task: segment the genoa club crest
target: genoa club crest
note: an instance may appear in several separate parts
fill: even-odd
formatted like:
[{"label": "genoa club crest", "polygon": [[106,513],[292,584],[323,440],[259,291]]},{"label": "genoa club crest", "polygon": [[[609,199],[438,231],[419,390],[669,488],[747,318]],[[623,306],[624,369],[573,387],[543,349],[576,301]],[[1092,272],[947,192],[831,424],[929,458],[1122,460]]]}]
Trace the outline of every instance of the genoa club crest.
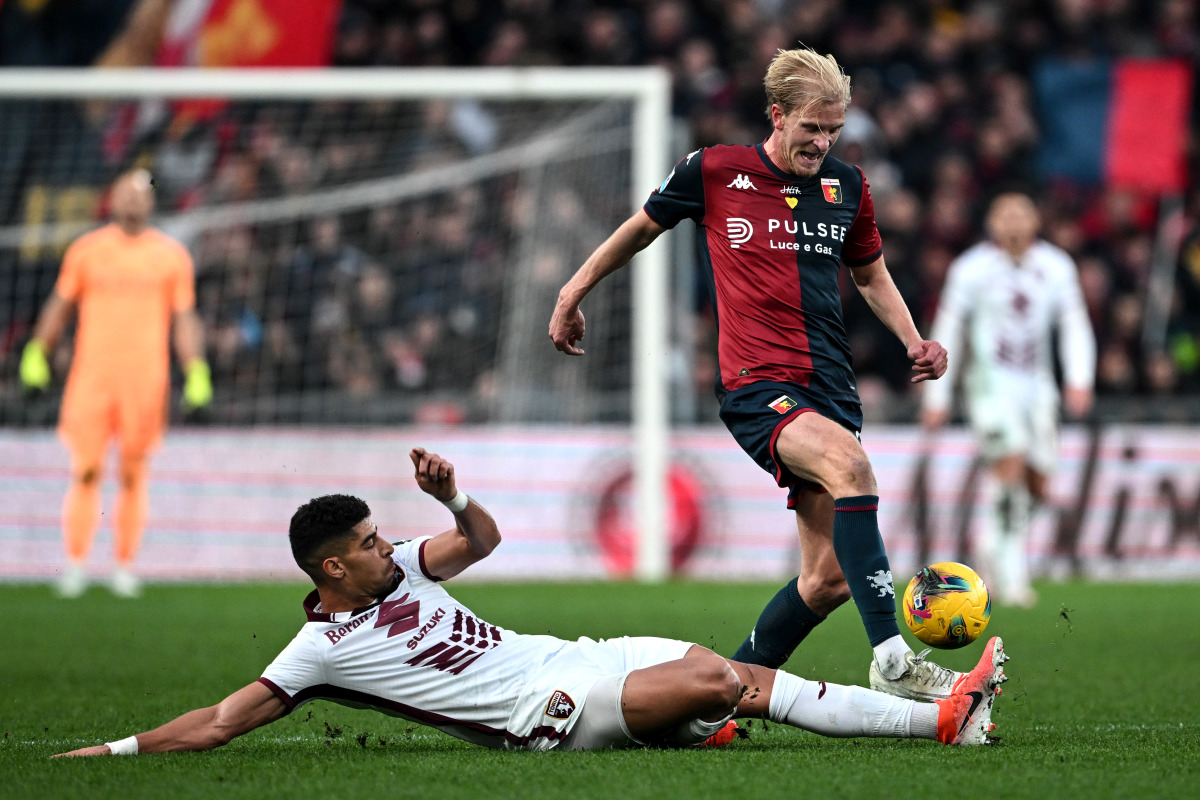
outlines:
[{"label": "genoa club crest", "polygon": [[796,407],[797,403],[790,397],[783,395],[770,403],[769,407],[777,411],[778,413],[783,414]]},{"label": "genoa club crest", "polygon": [[821,183],[824,196],[827,202],[839,205],[842,201],[842,194],[839,179],[833,178],[822,178]]}]

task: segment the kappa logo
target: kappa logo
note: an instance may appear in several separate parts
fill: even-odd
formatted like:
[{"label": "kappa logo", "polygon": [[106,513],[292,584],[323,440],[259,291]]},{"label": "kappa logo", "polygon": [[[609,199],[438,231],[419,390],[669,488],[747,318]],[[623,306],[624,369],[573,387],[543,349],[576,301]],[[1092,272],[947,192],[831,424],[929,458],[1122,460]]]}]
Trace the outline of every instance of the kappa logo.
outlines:
[{"label": "kappa logo", "polygon": [[879,590],[878,597],[895,596],[892,573],[890,571],[877,570],[874,574],[866,576],[868,582],[875,588]]},{"label": "kappa logo", "polygon": [[576,710],[576,705],[569,695],[560,690],[555,690],[547,703],[545,715],[555,719],[567,719]]},{"label": "kappa logo", "polygon": [[757,188],[746,175],[738,173],[735,179],[725,188],[733,188],[741,190],[753,190],[758,191]]},{"label": "kappa logo", "polygon": [[727,232],[732,248],[737,249],[743,244],[750,240],[753,234],[753,227],[750,221],[743,218],[727,218]]},{"label": "kappa logo", "polygon": [[835,178],[822,178],[821,183],[824,196],[827,202],[835,204],[841,204],[842,200],[842,193],[840,185],[840,180]]},{"label": "kappa logo", "polygon": [[783,414],[797,406],[797,402],[788,396],[784,395],[769,403],[769,407],[777,411],[778,413]]}]

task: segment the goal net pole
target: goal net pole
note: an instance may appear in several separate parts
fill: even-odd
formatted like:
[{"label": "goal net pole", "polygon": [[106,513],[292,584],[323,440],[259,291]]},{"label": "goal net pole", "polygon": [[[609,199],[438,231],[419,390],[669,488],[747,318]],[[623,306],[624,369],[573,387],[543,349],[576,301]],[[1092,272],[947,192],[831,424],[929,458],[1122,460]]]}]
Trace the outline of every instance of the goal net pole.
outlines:
[{"label": "goal net pole", "polygon": [[[635,212],[669,168],[670,81],[668,73],[660,68],[521,68],[388,70],[384,69],[261,69],[239,70],[203,69],[6,69],[0,85],[0,100],[172,99],[213,98],[236,100],[302,100],[333,96],[345,100],[463,98],[484,100],[624,98],[633,102],[633,129],[630,208]],[[636,257],[633,268],[632,465],[635,474],[634,513],[638,536],[635,576],[642,581],[660,581],[669,574],[669,538],[667,533],[669,426],[669,279],[667,242],[658,242]],[[547,358],[563,358],[547,351]]]}]

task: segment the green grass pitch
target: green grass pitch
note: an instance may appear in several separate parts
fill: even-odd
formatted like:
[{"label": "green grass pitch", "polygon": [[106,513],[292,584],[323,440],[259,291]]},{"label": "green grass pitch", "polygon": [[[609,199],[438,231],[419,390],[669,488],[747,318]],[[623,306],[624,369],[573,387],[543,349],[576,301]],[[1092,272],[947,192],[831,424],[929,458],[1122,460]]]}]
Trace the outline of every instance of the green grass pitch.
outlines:
[{"label": "green grass pitch", "polygon": [[[122,601],[95,587],[80,601],[57,600],[44,585],[0,584],[0,798],[436,798],[708,798],[829,797],[1152,798],[1194,796],[1200,773],[1200,585],[1103,585],[1075,582],[1040,586],[1042,602],[1030,611],[998,609],[986,634],[1002,634],[1013,660],[994,716],[1002,741],[992,748],[948,748],[926,741],[828,739],[776,725],[750,724],[750,737],[721,750],[536,753],[488,751],[394,718],[319,701],[216,752],[50,761],[51,753],[119,738],[157,725],[189,709],[213,703],[254,679],[301,625],[302,585],[149,586],[142,601]],[[524,632],[599,637],[626,634],[666,635],[732,652],[776,585],[679,582],[650,587],[613,583],[555,584],[464,584],[450,589],[486,620]],[[787,667],[803,677],[865,684],[869,653],[853,607],[840,610],[806,642]],[[981,653],[979,643],[939,655],[946,666],[968,668]]]}]

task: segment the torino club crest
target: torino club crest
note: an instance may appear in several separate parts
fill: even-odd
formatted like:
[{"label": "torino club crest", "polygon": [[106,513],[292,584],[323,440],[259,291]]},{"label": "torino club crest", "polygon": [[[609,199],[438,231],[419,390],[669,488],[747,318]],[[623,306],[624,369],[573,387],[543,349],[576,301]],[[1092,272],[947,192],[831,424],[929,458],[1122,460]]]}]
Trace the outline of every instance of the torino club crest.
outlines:
[{"label": "torino club crest", "polygon": [[549,717],[557,719],[566,719],[573,713],[576,707],[574,702],[567,693],[560,690],[555,690],[551,696],[548,702],[545,713]]}]

